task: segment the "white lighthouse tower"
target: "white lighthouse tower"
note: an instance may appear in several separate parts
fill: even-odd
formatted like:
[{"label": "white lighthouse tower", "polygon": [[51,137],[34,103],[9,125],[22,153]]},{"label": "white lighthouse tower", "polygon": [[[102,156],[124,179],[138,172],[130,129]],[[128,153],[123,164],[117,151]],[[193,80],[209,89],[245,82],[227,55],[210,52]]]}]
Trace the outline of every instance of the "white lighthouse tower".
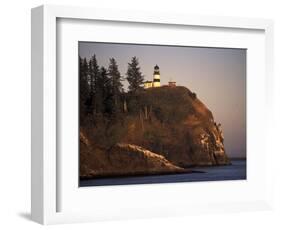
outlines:
[{"label": "white lighthouse tower", "polygon": [[157,64],[154,68],[153,79],[153,87],[159,87],[161,86],[160,81],[160,73],[158,65]]}]

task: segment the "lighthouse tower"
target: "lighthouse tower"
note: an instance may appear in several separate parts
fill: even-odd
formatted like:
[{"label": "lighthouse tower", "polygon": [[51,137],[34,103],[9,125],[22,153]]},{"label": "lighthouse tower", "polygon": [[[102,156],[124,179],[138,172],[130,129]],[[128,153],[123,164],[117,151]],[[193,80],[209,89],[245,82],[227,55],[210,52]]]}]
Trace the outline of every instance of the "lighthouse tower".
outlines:
[{"label": "lighthouse tower", "polygon": [[154,68],[153,79],[153,87],[159,87],[161,86],[160,81],[160,73],[158,65],[157,64]]}]

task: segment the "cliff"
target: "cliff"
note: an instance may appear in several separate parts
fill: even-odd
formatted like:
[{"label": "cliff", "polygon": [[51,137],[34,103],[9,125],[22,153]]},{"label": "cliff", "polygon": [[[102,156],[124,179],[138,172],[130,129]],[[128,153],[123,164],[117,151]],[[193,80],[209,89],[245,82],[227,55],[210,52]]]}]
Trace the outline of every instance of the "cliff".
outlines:
[{"label": "cliff", "polygon": [[151,88],[145,91],[138,97],[142,108],[139,114],[128,120],[128,131],[122,142],[132,143],[161,154],[177,166],[184,167],[210,165],[220,165],[229,164],[230,162],[225,152],[223,141],[224,139],[220,125],[216,123],[210,110],[197,98],[196,94],[184,87],[161,87],[157,88]]},{"label": "cliff", "polygon": [[215,122],[211,111],[197,98],[196,94],[184,87],[161,87],[157,88],[152,88],[139,92],[134,97],[126,95],[126,104],[129,107],[124,112],[121,119],[105,128],[99,128],[106,126],[98,123],[90,130],[85,128],[80,129],[80,176],[85,177],[104,175],[120,175],[174,172],[184,172],[183,168],[187,168],[195,166],[226,165],[230,163],[225,151],[223,143],[224,139],[221,126]]}]

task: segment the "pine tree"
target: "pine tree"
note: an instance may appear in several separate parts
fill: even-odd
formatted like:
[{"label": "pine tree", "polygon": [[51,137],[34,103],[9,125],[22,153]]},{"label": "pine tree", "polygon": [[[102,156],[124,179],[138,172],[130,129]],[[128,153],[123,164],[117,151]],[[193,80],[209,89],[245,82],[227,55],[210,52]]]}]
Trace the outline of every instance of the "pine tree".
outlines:
[{"label": "pine tree", "polygon": [[128,63],[128,69],[126,74],[127,76],[127,78],[126,78],[129,84],[129,87],[128,87],[131,92],[135,92],[143,88],[144,77],[141,72],[140,69],[138,60],[135,56],[131,58],[131,63]]},{"label": "pine tree", "polygon": [[116,61],[114,58],[110,58],[110,62],[108,70],[108,76],[110,77],[111,85],[111,91],[113,99],[113,106],[112,104],[113,109],[113,113],[115,113],[115,116],[119,111],[120,113],[121,105],[121,95],[123,92],[123,87],[122,83],[123,79],[118,69],[118,66]]},{"label": "pine tree", "polygon": [[96,55],[93,55],[90,60],[89,62],[89,66],[90,86],[90,95],[92,102],[92,110],[94,113],[98,112],[97,103],[98,105],[98,100],[97,95],[99,94],[98,91],[99,90],[97,84],[98,79],[100,74],[98,63],[96,57]]},{"label": "pine tree", "polygon": [[102,66],[100,69],[100,74],[98,79],[97,80],[97,90],[96,94],[97,102],[98,105],[96,106],[99,108],[99,112],[104,113],[105,113],[106,108],[107,100],[111,100],[110,87],[110,82],[108,77],[108,73],[106,69]]},{"label": "pine tree", "polygon": [[[88,65],[87,60],[86,58],[82,59],[79,55],[79,80],[80,84],[79,91],[80,97],[79,95],[80,106],[80,110],[82,115],[84,116],[87,112],[87,107],[86,103],[89,96],[89,92],[88,75]],[[83,118],[82,116],[81,118]]]}]

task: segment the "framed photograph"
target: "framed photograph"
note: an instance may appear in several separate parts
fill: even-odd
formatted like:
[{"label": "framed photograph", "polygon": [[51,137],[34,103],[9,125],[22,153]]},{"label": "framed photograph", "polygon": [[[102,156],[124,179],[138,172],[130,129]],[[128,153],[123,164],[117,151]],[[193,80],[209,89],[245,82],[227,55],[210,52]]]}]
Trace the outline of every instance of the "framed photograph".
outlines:
[{"label": "framed photograph", "polygon": [[270,136],[270,119],[274,103],[271,89],[273,82],[272,68],[273,46],[272,35],[273,25],[270,20],[164,14],[153,12],[132,12],[57,6],[41,6],[32,10],[32,219],[43,224],[133,218],[160,217],[198,213],[271,209],[272,181],[270,163],[270,146],[268,140]]},{"label": "framed photograph", "polygon": [[[79,148],[79,186],[121,185],[151,183],[186,182],[230,180],[246,180],[246,49],[236,48],[199,47],[160,45],[89,42],[79,41]],[[153,61],[159,63],[153,66]],[[217,116],[222,124],[217,122]]]}]

